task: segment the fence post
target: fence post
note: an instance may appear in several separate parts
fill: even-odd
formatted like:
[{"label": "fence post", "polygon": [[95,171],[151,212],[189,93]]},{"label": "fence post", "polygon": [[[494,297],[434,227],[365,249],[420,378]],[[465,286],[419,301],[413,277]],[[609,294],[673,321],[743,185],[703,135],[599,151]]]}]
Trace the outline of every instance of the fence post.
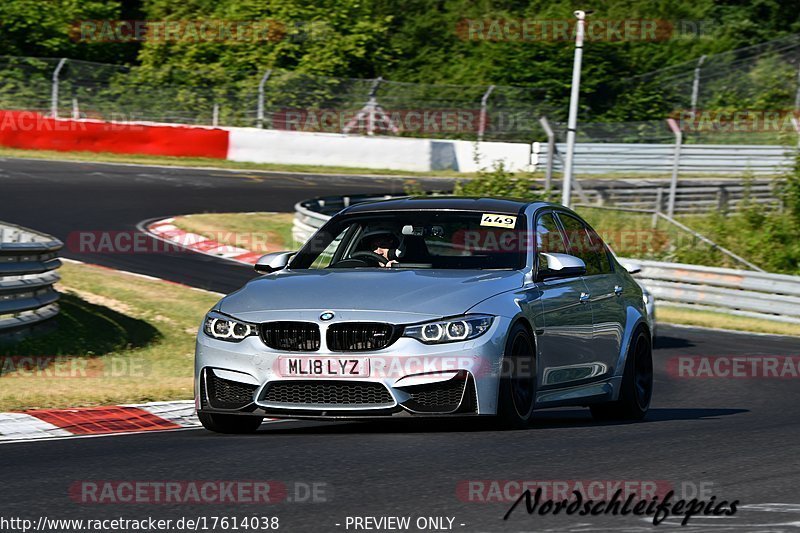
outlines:
[{"label": "fence post", "polygon": [[495,87],[495,85],[490,85],[483,95],[481,99],[481,107],[479,120],[478,141],[479,142],[483,141],[484,134],[486,125],[486,114],[488,99]]},{"label": "fence post", "polygon": [[699,59],[694,71],[694,76],[692,88],[691,101],[691,115],[694,120],[696,111],[699,94],[699,87],[700,79],[701,67],[705,60],[707,56],[703,54]]},{"label": "fence post", "polygon": [[59,83],[59,74],[67,60],[67,58],[61,58],[52,74],[51,97],[51,118],[58,118]]},{"label": "fence post", "polygon": [[583,51],[586,11],[577,10],[573,12],[577,19],[572,83],[568,116],[567,135],[567,150],[563,173],[562,204],[568,208],[571,204],[571,199],[573,175],[573,164],[577,123],[578,103],[580,88],[581,68]]},{"label": "fence post", "polygon": [[795,111],[800,111],[800,66],[798,69],[797,82],[797,86],[795,98]]},{"label": "fence post", "polygon": [[72,119],[75,120],[79,120],[80,118],[79,103],[77,98],[73,98],[72,101]]},{"label": "fence post", "polygon": [[651,224],[652,228],[656,230],[659,216],[660,215],[663,203],[663,188],[658,188],[656,192],[656,200],[653,214]]},{"label": "fence post", "polygon": [[675,136],[675,146],[673,160],[673,165],[670,186],[667,213],[670,218],[674,216],[677,189],[682,140],[682,133],[676,121],[672,118],[668,118],[667,121],[670,128]]},{"label": "fence post", "polygon": [[213,104],[212,117],[212,124],[214,127],[218,127],[219,123],[219,106],[218,102]]},{"label": "fence post", "polygon": [[548,139],[547,144],[547,158],[545,170],[545,191],[550,191],[552,184],[552,176],[555,157],[555,134],[549,123],[548,119],[543,115],[539,120],[542,127]]},{"label": "fence post", "polygon": [[723,214],[727,214],[729,203],[729,194],[727,188],[723,185],[718,189],[717,196],[717,207],[719,212]]},{"label": "fence post", "polygon": [[264,118],[264,108],[265,86],[271,75],[273,69],[268,69],[264,74],[259,82],[258,91],[257,123],[257,128],[263,128]]}]

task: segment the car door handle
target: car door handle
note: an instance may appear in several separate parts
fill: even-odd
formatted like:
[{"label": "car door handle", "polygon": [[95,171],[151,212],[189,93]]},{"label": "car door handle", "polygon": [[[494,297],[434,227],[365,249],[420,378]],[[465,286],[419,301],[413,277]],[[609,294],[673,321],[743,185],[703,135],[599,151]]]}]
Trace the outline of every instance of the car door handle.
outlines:
[{"label": "car door handle", "polygon": [[588,302],[590,298],[590,294],[585,292],[582,292],[580,295],[579,301],[582,303],[584,303]]},{"label": "car door handle", "polygon": [[622,295],[623,291],[623,288],[620,286],[615,286],[614,289],[614,293],[617,297],[618,296]]}]

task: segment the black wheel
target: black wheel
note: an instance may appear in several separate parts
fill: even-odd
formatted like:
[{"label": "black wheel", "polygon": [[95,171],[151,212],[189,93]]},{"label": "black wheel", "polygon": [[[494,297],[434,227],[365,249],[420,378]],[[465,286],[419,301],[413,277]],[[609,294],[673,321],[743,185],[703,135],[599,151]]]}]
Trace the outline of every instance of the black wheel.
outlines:
[{"label": "black wheel", "polygon": [[240,415],[213,414],[200,412],[197,416],[205,429],[218,433],[237,434],[246,434],[255,432],[260,426],[264,417]]},{"label": "black wheel", "polygon": [[652,396],[653,386],[653,367],[651,342],[645,330],[640,328],[633,338],[628,353],[618,401],[590,406],[594,418],[601,420],[642,420],[648,412]]},{"label": "black wheel", "polygon": [[524,428],[529,426],[533,417],[536,393],[536,364],[534,342],[530,333],[522,324],[517,323],[512,327],[507,340],[501,372],[498,409],[498,421],[506,428]]}]

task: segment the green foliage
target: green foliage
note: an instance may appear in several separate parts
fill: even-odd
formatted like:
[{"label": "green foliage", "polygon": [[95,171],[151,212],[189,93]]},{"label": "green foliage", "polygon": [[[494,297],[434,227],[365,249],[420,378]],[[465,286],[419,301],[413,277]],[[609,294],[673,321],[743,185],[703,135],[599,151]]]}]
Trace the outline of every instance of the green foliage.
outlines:
[{"label": "green foliage", "polygon": [[482,169],[478,171],[476,177],[468,180],[460,180],[456,181],[453,192],[455,196],[486,197],[503,197],[530,200],[543,200],[546,196],[543,191],[537,189],[533,174],[527,172],[515,173],[509,171],[502,160],[494,162],[491,169]]},{"label": "green foliage", "polygon": [[125,63],[135,58],[137,46],[124,43],[81,43],[76,37],[74,24],[79,21],[86,20],[119,19],[121,15],[120,0],[49,0],[45,2],[38,0],[3,0],[0,4],[0,55],[36,56],[41,57],[66,57],[118,63]]},{"label": "green foliage", "polygon": [[[134,81],[149,88],[167,84],[209,87],[209,95],[189,94],[182,105],[204,107],[222,91],[240,97],[253,90],[265,69],[335,77],[370,78],[379,76],[397,81],[475,85],[515,85],[537,88],[536,96],[495,94],[493,104],[510,109],[533,104],[547,109],[549,117],[562,120],[566,113],[574,50],[572,40],[488,38],[488,29],[471,35],[465,29],[466,20],[547,21],[573,19],[574,2],[457,0],[322,0],[311,2],[304,0],[54,0],[44,3],[37,0],[4,0],[0,5],[0,55],[64,56],[76,59],[135,64]],[[608,0],[595,5],[591,20],[659,20],[672,25],[674,31],[657,40],[588,41],[584,51],[581,103],[581,120],[606,121],[657,119],[685,102],[670,101],[657,82],[632,82],[630,77],[670,65],[694,61],[702,54],[710,54],[758,43],[800,31],[800,13],[794,0],[761,0],[741,4],[708,0],[657,2],[646,0]],[[134,18],[155,21],[267,21],[274,30],[272,40],[166,41],[154,39],[141,43],[75,42],[69,33],[76,20]],[[735,104],[777,107],[791,100],[794,78],[785,76],[796,68],[772,57],[754,64],[752,75],[733,80],[748,90],[738,94],[727,79],[720,79],[709,93],[719,105]],[[326,106],[342,87],[325,87],[312,105]],[[272,95],[285,95],[294,86],[290,80],[276,86]],[[288,105],[310,105],[300,101]]]}]

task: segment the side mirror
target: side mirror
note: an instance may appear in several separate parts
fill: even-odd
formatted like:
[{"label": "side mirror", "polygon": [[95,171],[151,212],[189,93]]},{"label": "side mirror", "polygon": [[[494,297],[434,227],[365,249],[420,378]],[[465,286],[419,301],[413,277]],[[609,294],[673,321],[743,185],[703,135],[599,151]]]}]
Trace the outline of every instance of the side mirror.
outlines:
[{"label": "side mirror", "polygon": [[631,274],[636,274],[642,272],[642,265],[638,263],[625,261],[626,262],[622,262],[622,266]]},{"label": "side mirror", "polygon": [[538,279],[540,280],[565,278],[581,276],[586,273],[586,266],[583,260],[577,257],[568,254],[556,253],[539,253],[539,266]]},{"label": "side mirror", "polygon": [[254,266],[254,271],[267,274],[284,269],[288,265],[290,258],[296,254],[296,252],[286,251],[281,252],[273,252],[260,257]]}]

